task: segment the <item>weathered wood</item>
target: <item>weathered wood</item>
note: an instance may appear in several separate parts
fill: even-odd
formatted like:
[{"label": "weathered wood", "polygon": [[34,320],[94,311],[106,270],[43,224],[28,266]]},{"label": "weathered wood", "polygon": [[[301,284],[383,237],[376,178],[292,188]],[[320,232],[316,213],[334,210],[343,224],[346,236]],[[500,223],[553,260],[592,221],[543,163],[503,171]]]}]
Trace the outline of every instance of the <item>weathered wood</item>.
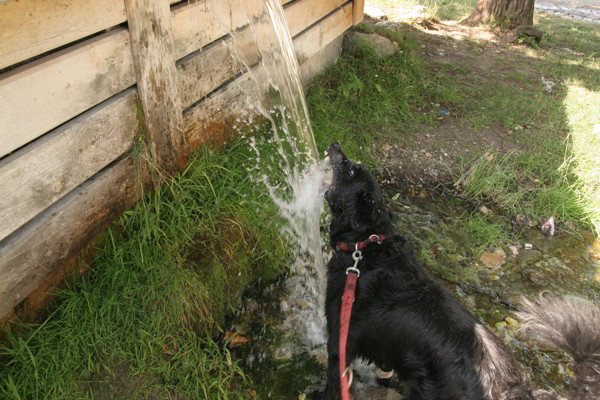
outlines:
[{"label": "weathered wood", "polygon": [[[0,2],[0,69],[20,62],[122,23],[126,21],[124,0],[63,0],[59,1],[45,0],[19,0],[17,1]],[[172,3],[178,0],[168,0]]]},{"label": "weathered wood", "polygon": [[327,17],[327,18],[295,38],[294,42],[297,58],[300,65],[312,57],[320,50],[352,26],[353,8],[353,3],[348,3]]},{"label": "weathered wood", "polygon": [[170,8],[167,3],[161,0],[125,0],[138,90],[145,114],[151,149],[154,158],[163,169],[169,173],[175,172],[182,168],[187,162],[187,157],[184,137],[182,129],[182,109],[177,82],[177,73],[175,65],[175,59],[172,52],[173,46]]},{"label": "weathered wood", "polygon": [[[179,89],[182,99],[184,109],[219,87],[223,83],[239,74],[243,67],[230,53],[231,39],[227,38],[210,46],[195,54],[187,57],[178,63],[179,77]],[[309,58],[336,37],[351,24],[347,11],[351,9],[351,4],[347,4],[344,8],[347,12],[336,13],[312,27],[306,32],[294,39],[295,48],[301,50],[302,61]],[[298,32],[303,31],[305,27],[311,25],[335,9],[340,1],[326,2],[327,7],[320,6],[313,0],[303,0],[295,3],[285,9],[286,16],[291,25],[289,29]],[[244,49],[243,59],[251,66],[259,60],[258,48],[249,29],[243,29],[236,34],[237,48]],[[310,6],[315,6],[318,11],[309,13],[311,17],[298,20],[295,16],[299,15],[299,10],[305,10]],[[297,6],[303,4],[303,9]]]},{"label": "weathered wood", "polygon": [[293,3],[285,8],[285,14],[291,36],[295,36],[319,20],[338,7],[347,2],[347,0],[301,0]]},{"label": "weathered wood", "polygon": [[[243,8],[231,9],[227,1],[219,0],[203,0],[180,5],[174,8],[172,13],[173,23],[173,31],[174,53],[177,60],[225,36],[232,30],[241,29],[248,21]],[[296,20],[296,16],[304,9],[307,13],[310,7],[316,7],[320,10],[329,8],[331,12],[335,7],[328,6],[332,1],[310,0],[311,6],[307,8],[300,4],[306,2],[306,0],[291,2],[293,0],[282,0],[281,2],[285,7],[286,16],[290,12],[294,17],[288,19],[289,29],[293,36],[309,25]],[[333,0],[333,4],[343,1]]]},{"label": "weathered wood", "polygon": [[353,0],[353,25],[356,25],[363,21],[364,17],[364,0]]},{"label": "weathered wood", "polygon": [[248,99],[258,100],[259,93],[256,84],[252,79],[249,73],[246,73],[215,93],[208,98],[188,111],[184,115],[184,125],[186,129],[186,137],[192,151],[198,148],[201,144],[211,140],[218,140],[227,134],[229,130],[251,115],[249,114]]},{"label": "weathered wood", "polygon": [[2,139],[0,143],[0,157],[7,154],[101,102],[133,85],[135,81],[133,63],[127,30],[118,28],[11,71],[0,76],[0,128],[2,132]]},{"label": "weathered wood", "polygon": [[24,299],[43,281],[45,277],[86,245],[90,240],[136,201],[139,195],[135,188],[134,171],[130,160],[122,160],[101,172],[96,176],[71,192],[9,237],[0,242],[0,318],[10,312],[14,306]]},{"label": "weathered wood", "polygon": [[324,71],[329,66],[333,64],[341,54],[344,36],[342,34],[328,44],[309,59],[300,65],[301,78],[304,86],[306,87],[313,78]]},{"label": "weathered wood", "polygon": [[[184,113],[184,124],[186,132],[186,136],[192,150],[215,137],[223,136],[223,132],[241,124],[243,120],[252,117],[248,106],[256,102],[259,96],[257,86],[248,73],[245,74],[230,83]],[[349,3],[333,14],[293,40],[299,59],[300,68],[308,73],[317,67],[310,65],[312,57],[320,57],[319,51],[335,40],[348,28],[352,25],[352,4]],[[321,63],[325,64],[338,57],[334,56],[325,56]],[[312,61],[318,65],[320,61]],[[307,65],[303,69],[303,63]]]},{"label": "weathered wood", "polygon": [[59,2],[48,0],[19,0],[0,4],[0,68],[6,67],[108,28],[119,24],[125,21],[125,8],[122,0],[64,0]]},{"label": "weathered wood", "polygon": [[137,93],[134,88],[128,90],[101,104],[56,129],[32,145],[24,148],[0,162],[0,209],[2,213],[0,228],[0,241],[56,201],[99,171],[120,156],[130,148],[136,127],[136,107]]}]

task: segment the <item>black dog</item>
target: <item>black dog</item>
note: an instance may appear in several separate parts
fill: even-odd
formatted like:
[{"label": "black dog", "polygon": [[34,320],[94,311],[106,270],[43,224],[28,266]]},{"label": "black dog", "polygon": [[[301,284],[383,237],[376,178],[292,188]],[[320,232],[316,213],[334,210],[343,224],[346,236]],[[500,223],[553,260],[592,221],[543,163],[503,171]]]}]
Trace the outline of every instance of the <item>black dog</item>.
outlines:
[{"label": "black dog", "polygon": [[[354,243],[367,240],[372,234],[383,235],[387,238],[379,244],[372,243],[362,251],[363,258],[358,265],[360,272],[348,338],[348,366],[354,358],[362,358],[387,370],[393,369],[408,385],[407,400],[451,400],[550,399],[553,393],[532,390],[526,376],[514,361],[501,341],[455,300],[446,290],[427,275],[408,244],[401,238],[393,235],[390,215],[384,206],[382,193],[375,179],[366,168],[347,159],[337,142],[328,149],[333,171],[333,182],[325,195],[332,213],[329,241],[333,247],[340,243]],[[547,331],[543,338],[547,343],[560,345],[568,341],[570,346],[560,346],[571,352],[578,364],[578,380],[581,396],[572,399],[592,399],[592,390],[598,390],[597,370],[600,365],[600,311],[592,305],[584,311],[563,300],[542,301],[543,305],[527,302],[528,310],[522,315],[538,332]],[[338,353],[341,303],[347,268],[353,266],[352,249],[336,251],[327,266],[326,314],[328,327],[328,372],[325,399],[340,398],[339,365]],[[565,321],[563,307],[571,307],[573,317]],[[588,368],[581,372],[580,365]]]}]

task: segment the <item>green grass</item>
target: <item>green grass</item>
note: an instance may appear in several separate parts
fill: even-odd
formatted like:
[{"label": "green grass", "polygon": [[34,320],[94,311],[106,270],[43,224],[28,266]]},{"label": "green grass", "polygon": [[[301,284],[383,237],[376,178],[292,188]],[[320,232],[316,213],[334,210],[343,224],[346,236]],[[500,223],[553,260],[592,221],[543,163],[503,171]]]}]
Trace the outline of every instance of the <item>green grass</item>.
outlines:
[{"label": "green grass", "polygon": [[240,140],[222,152],[204,151],[194,157],[185,171],[158,190],[148,194],[132,209],[124,214],[106,234],[103,244],[97,249],[88,273],[72,282],[57,294],[48,318],[41,324],[12,324],[0,349],[0,399],[47,399],[114,398],[100,393],[107,390],[116,398],[142,398],[153,395],[168,396],[176,394],[178,398],[230,399],[251,397],[245,391],[251,384],[222,343],[213,340],[224,320],[225,314],[238,308],[244,288],[257,278],[270,279],[282,272],[287,254],[275,209],[262,187],[252,182],[247,170],[255,161],[246,141]]},{"label": "green grass", "polygon": [[428,100],[438,88],[437,80],[429,80],[423,65],[412,53],[413,41],[405,39],[403,35],[380,28],[372,28],[362,25],[359,30],[365,32],[376,31],[400,43],[402,50],[390,57],[382,57],[366,43],[359,41],[349,53],[341,56],[333,67],[327,70],[324,76],[314,82],[308,91],[307,97],[317,144],[320,150],[325,149],[335,140],[343,143],[346,154],[351,158],[363,161],[376,166],[368,151],[375,139],[390,138],[400,140],[412,133],[411,126],[432,123],[432,115],[418,112],[420,108],[428,105]]}]

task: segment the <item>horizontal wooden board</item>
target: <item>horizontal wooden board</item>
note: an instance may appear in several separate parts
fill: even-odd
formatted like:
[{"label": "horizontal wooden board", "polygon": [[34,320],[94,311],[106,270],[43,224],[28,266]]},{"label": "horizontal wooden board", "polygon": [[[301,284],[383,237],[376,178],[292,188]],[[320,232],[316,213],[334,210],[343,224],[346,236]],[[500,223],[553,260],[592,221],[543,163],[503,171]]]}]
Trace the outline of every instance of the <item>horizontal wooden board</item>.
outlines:
[{"label": "horizontal wooden board", "polygon": [[[227,130],[249,118],[249,110],[258,97],[258,88],[248,72],[233,81],[184,113],[184,123],[187,139],[192,149],[197,147],[202,143],[222,134],[222,130]],[[336,49],[329,49],[330,54],[319,53],[328,45],[341,36],[345,30],[352,25],[352,4],[348,3],[329,17],[294,39],[296,50],[302,54],[301,71],[314,75],[316,69],[337,58]],[[311,63],[313,57],[322,58]],[[312,45],[316,42],[320,47]]]},{"label": "horizontal wooden board", "polygon": [[347,3],[318,24],[314,26],[297,37],[294,42],[298,63],[302,64],[309,59],[328,44],[343,33],[352,26],[352,3]]},{"label": "horizontal wooden board", "polygon": [[0,143],[0,157],[14,150],[103,101],[133,85],[135,81],[129,34],[127,30],[119,28],[9,72],[0,78],[0,124],[3,134],[3,139]]},{"label": "horizontal wooden board", "polygon": [[0,241],[4,238],[120,156],[130,148],[137,124],[136,117],[136,108],[137,92],[132,88],[97,106],[58,128],[33,145],[25,148],[0,162],[0,205],[2,224],[0,224]]},{"label": "horizontal wooden board", "polygon": [[139,195],[136,190],[134,169],[130,160],[125,159],[104,170],[68,194],[14,234],[0,242],[0,318],[9,313],[13,307],[23,300],[54,270],[86,245],[90,240],[138,199]]},{"label": "horizontal wooden board", "polygon": [[[0,69],[33,57],[122,23],[126,20],[124,4],[123,0],[19,0],[15,1],[0,2]],[[168,0],[172,3],[178,0]]]},{"label": "horizontal wooden board", "polygon": [[326,68],[334,63],[341,54],[344,35],[342,34],[336,38],[330,43],[320,50],[317,53],[300,65],[300,71],[303,85],[305,86],[316,76],[322,73]]},{"label": "horizontal wooden board", "polygon": [[[184,109],[188,107],[215,89],[228,80],[239,74],[243,67],[231,53],[231,38],[226,38],[193,55],[185,58],[178,63],[178,68],[180,72],[179,88]],[[335,38],[349,26],[347,10],[352,8],[349,2],[343,9],[309,29],[315,32],[311,35],[306,32],[293,40],[295,47],[302,50],[301,54],[304,59],[308,58]],[[321,19],[336,8],[343,1],[337,0],[324,2],[320,0],[300,0],[285,8],[285,13],[290,25],[290,30],[294,32],[300,32],[306,27]],[[250,29],[246,28],[236,32],[237,49],[244,49],[243,58],[248,65],[252,65],[259,60],[259,54]],[[302,10],[314,10],[307,13],[308,17],[297,19]],[[309,43],[316,37],[320,38],[314,43]]]},{"label": "horizontal wooden board", "polygon": [[[227,1],[217,0],[198,1],[176,7],[172,12],[173,26],[174,54],[179,59],[227,35],[230,31],[242,28],[248,22],[244,9],[240,7],[232,10]],[[283,0],[282,4],[286,4],[285,11],[288,22],[288,27],[292,36],[297,34],[310,25],[344,2],[340,0],[297,0],[293,2],[289,0]],[[222,19],[216,16],[223,15]]]}]

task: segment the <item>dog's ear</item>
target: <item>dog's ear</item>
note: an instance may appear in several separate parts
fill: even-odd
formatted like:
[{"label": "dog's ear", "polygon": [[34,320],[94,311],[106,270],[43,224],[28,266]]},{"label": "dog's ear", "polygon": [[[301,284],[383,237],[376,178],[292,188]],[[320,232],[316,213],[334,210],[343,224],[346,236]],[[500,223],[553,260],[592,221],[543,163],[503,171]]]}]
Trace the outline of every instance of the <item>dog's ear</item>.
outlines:
[{"label": "dog's ear", "polygon": [[375,228],[378,213],[377,210],[377,201],[373,197],[373,191],[362,191],[358,193],[353,206],[353,211],[351,220],[351,224],[353,231],[362,233]]}]

